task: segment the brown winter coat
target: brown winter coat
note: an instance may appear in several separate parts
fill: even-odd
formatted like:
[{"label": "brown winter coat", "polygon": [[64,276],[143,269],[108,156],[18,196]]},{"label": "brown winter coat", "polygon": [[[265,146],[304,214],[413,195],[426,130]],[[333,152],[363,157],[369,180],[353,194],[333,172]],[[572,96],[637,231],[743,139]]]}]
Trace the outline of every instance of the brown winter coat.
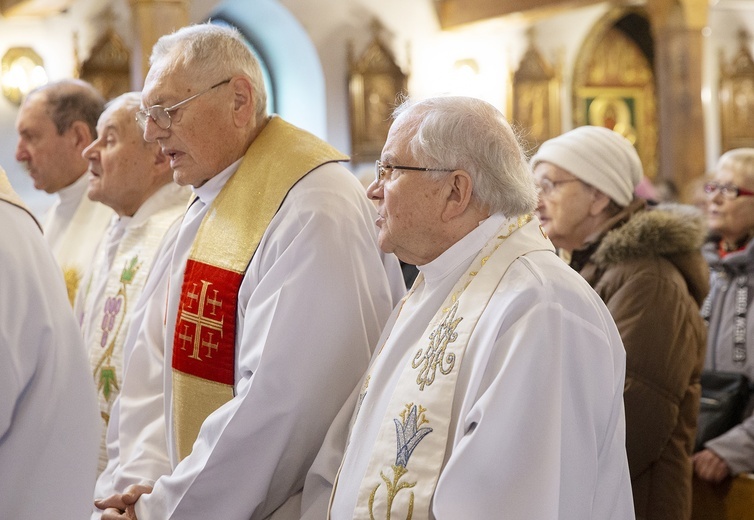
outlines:
[{"label": "brown winter coat", "polygon": [[635,200],[589,239],[586,248],[574,252],[570,265],[580,272],[606,303],[617,325],[625,346],[627,362],[624,396],[626,416],[626,444],[637,520],[689,520],[691,509],[691,461],[700,399],[700,377],[706,345],[706,329],[698,310],[709,288],[708,268],[699,250],[706,236],[703,216],[689,206],[669,205],[647,210],[644,201]]}]

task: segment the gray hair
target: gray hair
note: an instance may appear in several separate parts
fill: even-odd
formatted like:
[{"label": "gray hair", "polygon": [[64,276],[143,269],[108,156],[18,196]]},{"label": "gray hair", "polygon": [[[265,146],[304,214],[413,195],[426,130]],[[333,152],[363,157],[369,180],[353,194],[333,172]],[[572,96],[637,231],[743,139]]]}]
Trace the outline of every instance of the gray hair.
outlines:
[{"label": "gray hair", "polygon": [[754,181],[754,148],[738,148],[727,151],[719,158],[716,167],[716,171],[725,168],[741,174],[751,181]]},{"label": "gray hair", "polygon": [[141,96],[141,92],[128,92],[118,96],[115,98],[107,102],[105,106],[106,109],[111,107],[118,106],[132,110],[134,113],[140,110]]},{"label": "gray hair", "polygon": [[[469,173],[473,181],[473,196],[493,212],[501,212],[509,217],[530,213],[536,208],[538,196],[536,187],[525,152],[512,129],[501,112],[487,102],[469,97],[450,96],[432,98],[414,103],[409,100],[403,102],[394,112],[394,119],[403,116],[414,133],[407,145],[413,156],[425,167],[461,169]],[[438,178],[446,174],[434,173]]]},{"label": "gray hair", "polygon": [[191,68],[196,77],[214,77],[216,82],[234,75],[241,74],[247,76],[251,81],[256,112],[256,119],[259,124],[267,117],[267,96],[261,67],[239,31],[233,27],[216,25],[208,22],[184,27],[168,35],[162,36],[154,45],[150,59],[150,66],[168,59],[172,62],[166,65],[167,72],[180,67]]},{"label": "gray hair", "polygon": [[39,95],[43,96],[46,102],[48,115],[55,125],[57,131],[60,136],[77,121],[83,121],[89,128],[93,139],[97,136],[96,126],[99,117],[105,107],[105,99],[92,85],[84,81],[76,79],[66,79],[46,84],[31,91],[25,99],[24,103],[33,97]]}]

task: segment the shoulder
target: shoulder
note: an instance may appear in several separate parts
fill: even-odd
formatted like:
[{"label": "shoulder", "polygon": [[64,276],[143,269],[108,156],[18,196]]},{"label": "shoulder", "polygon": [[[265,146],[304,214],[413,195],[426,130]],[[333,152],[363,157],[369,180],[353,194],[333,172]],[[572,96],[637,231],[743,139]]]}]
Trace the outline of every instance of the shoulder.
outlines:
[{"label": "shoulder", "polygon": [[608,313],[603,302],[585,279],[553,253],[549,251],[535,251],[519,258],[509,269],[498,288],[498,292],[508,293],[508,298],[514,299],[523,307],[529,309],[537,307],[541,310],[547,308],[549,313],[559,313],[565,316],[572,315],[580,320],[585,320],[600,325]]},{"label": "shoulder", "polygon": [[300,180],[289,192],[280,210],[301,212],[305,214],[330,215],[364,214],[371,211],[372,204],[368,199],[362,185],[351,172],[339,163],[332,162],[317,167]]}]

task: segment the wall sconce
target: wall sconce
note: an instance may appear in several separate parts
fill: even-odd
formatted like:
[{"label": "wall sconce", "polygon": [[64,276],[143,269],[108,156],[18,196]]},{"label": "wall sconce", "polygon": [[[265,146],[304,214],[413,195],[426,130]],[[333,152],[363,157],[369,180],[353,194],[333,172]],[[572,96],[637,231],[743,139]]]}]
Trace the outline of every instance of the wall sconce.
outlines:
[{"label": "wall sconce", "polygon": [[43,66],[43,60],[33,49],[26,47],[16,47],[8,50],[2,58],[0,80],[3,95],[11,102],[18,105],[31,90],[47,83],[48,79]]}]

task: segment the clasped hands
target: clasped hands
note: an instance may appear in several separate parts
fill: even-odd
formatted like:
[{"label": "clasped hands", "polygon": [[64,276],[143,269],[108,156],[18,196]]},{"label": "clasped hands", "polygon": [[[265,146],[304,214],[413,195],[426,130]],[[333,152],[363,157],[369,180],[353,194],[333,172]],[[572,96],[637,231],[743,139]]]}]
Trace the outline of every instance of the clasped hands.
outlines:
[{"label": "clasped hands", "polygon": [[137,520],[137,518],[134,507],[141,495],[151,493],[153,487],[144,485],[132,485],[127,488],[123,494],[115,494],[109,497],[103,499],[95,500],[94,504],[98,508],[104,510],[102,516],[102,520]]}]

